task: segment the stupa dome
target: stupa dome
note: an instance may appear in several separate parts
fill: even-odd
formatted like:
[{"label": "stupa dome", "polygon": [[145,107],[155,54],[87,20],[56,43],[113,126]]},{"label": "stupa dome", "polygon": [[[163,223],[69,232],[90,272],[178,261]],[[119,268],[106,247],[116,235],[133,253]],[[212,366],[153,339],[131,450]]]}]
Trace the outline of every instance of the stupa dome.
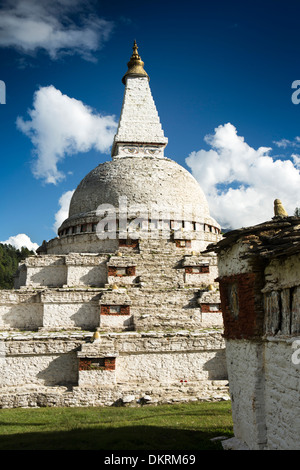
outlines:
[{"label": "stupa dome", "polygon": [[106,204],[112,205],[118,213],[121,198],[126,198],[127,208],[137,206],[145,210],[150,217],[153,210],[158,209],[165,213],[166,217],[170,212],[170,217],[174,218],[174,214],[192,216],[195,221],[203,222],[210,218],[208,204],[202,189],[192,175],[185,169],[174,161],[164,158],[141,156],[143,157],[130,157],[116,158],[111,161],[100,164],[87,175],[81,182],[74,193],[70,203],[69,218],[64,224],[74,221],[74,219],[95,216],[99,208]]}]

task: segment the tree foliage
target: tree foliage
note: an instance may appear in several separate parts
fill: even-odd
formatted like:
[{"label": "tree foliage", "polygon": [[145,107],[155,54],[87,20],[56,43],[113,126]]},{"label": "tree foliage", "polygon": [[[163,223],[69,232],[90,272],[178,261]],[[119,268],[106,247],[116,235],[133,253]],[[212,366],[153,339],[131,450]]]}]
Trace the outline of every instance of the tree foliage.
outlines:
[{"label": "tree foliage", "polygon": [[19,250],[12,246],[13,245],[0,244],[0,289],[12,289],[14,285],[14,276],[18,268],[18,265],[21,260],[23,260],[30,255],[35,254],[24,246]]}]

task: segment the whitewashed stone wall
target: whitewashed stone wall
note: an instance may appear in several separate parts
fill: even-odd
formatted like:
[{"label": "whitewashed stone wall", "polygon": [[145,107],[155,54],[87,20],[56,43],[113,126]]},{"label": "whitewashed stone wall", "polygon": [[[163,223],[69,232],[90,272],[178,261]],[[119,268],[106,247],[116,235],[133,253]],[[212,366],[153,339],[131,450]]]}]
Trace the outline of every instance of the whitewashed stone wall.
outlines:
[{"label": "whitewashed stone wall", "polygon": [[95,233],[80,233],[72,235],[64,236],[59,238],[57,237],[51,240],[47,244],[47,254],[69,254],[70,252],[75,253],[96,253],[100,251],[103,253],[111,253],[115,252],[118,248],[118,240],[109,239],[105,240],[100,240]]},{"label": "whitewashed stone wall", "polygon": [[[16,387],[20,389],[30,386],[52,386],[64,384],[65,386],[77,384],[78,370],[76,351],[82,341],[78,340],[72,340],[71,335],[67,338],[66,336],[46,337],[41,334],[23,333],[7,333],[6,335],[2,333],[0,338],[2,355],[1,360],[0,392],[9,392],[12,387]],[[82,333],[78,338],[82,337]]]},{"label": "whitewashed stone wall", "polygon": [[[147,394],[150,402],[159,402],[187,400],[220,399],[228,399],[224,343],[221,332],[204,331],[197,333],[183,332],[170,334],[141,333],[113,333],[101,335],[100,342],[91,343],[91,333],[30,333],[26,334],[16,333],[1,334],[1,363],[0,407],[27,406],[76,406],[111,405],[119,402],[126,404],[125,396],[130,396],[130,402],[137,405],[142,397]],[[78,370],[78,357],[91,357],[116,356],[116,367],[114,371],[100,370]]]},{"label": "whitewashed stone wall", "polygon": [[52,291],[45,292],[41,294],[41,301],[43,305],[43,329],[48,330],[80,328],[92,330],[98,327],[100,322],[99,291],[95,290],[86,291],[84,290],[68,290]]},{"label": "whitewashed stone wall", "polygon": [[295,354],[300,350],[299,342],[295,348],[293,344],[299,338],[275,338],[269,337],[264,343],[252,343],[248,341],[242,341],[226,340],[226,350],[228,365],[228,375],[234,425],[234,433],[239,442],[245,445],[252,450],[299,450],[299,423],[300,409],[299,400],[300,374],[299,355]]},{"label": "whitewashed stone wall", "polygon": [[229,449],[270,450],[299,450],[300,416],[299,394],[300,380],[300,258],[295,241],[299,228],[296,218],[276,219],[274,221],[251,228],[232,233],[232,242],[220,242],[218,255],[219,269],[219,277],[224,325],[227,365],[235,438],[224,442],[224,448]]},{"label": "whitewashed stone wall", "polygon": [[[199,302],[200,294],[198,289],[185,289],[174,289],[167,293],[164,290],[158,291],[154,297],[151,289],[133,290],[130,293],[132,301],[131,312],[134,318],[135,328],[140,331],[146,331],[150,329],[155,329],[162,330],[165,328],[183,329],[188,328],[192,329],[213,327],[222,328],[222,316],[221,312],[202,312]],[[209,297],[209,302],[214,301],[213,294],[208,290],[206,293]],[[219,292],[216,299],[219,303]]]},{"label": "whitewashed stone wall", "polygon": [[54,256],[51,257],[47,256],[34,256],[26,259],[24,263],[27,269],[26,283],[24,284],[27,286],[38,287],[42,286],[55,287],[60,287],[66,284],[67,274],[67,269],[64,257]]},{"label": "whitewashed stone wall", "polygon": [[[119,239],[108,239],[100,240],[95,233],[78,233],[74,235],[66,235],[59,238],[55,238],[49,241],[47,245],[47,252],[50,256],[52,254],[59,255],[68,255],[70,252],[75,253],[89,253],[94,254],[99,252],[104,253],[115,253],[119,248]],[[173,252],[181,253],[197,251],[202,251],[206,249],[208,243],[214,243],[218,238],[214,232],[204,232],[202,229],[190,236],[191,240],[191,247],[188,249],[184,249],[176,248],[174,242],[168,247],[171,247]],[[163,245],[168,249],[165,245],[171,242],[164,240],[161,242],[153,237],[153,240],[149,239],[149,247],[153,241],[155,248],[153,249],[158,249],[159,245]],[[145,243],[142,239],[139,244],[144,244],[144,249],[147,250],[148,241],[146,238]],[[211,219],[206,223],[211,224]],[[151,231],[150,234],[152,236]]]},{"label": "whitewashed stone wall", "polygon": [[251,272],[251,268],[249,264],[249,258],[242,256],[247,253],[248,245],[241,243],[238,239],[234,244],[221,251],[218,255],[218,274],[221,279],[224,276],[230,276],[238,274],[247,273]]},{"label": "whitewashed stone wall", "polygon": [[35,330],[43,325],[43,309],[41,304],[33,303],[24,303],[20,304],[0,305],[0,326],[1,330],[14,329]]},{"label": "whitewashed stone wall", "polygon": [[91,303],[83,304],[78,303],[74,304],[69,303],[59,304],[44,304],[43,323],[43,328],[48,329],[77,328],[89,329],[93,327],[96,328],[99,326],[100,320],[99,303]]},{"label": "whitewashed stone wall", "polygon": [[[155,243],[140,252],[124,249],[121,257],[91,254],[45,255],[32,257],[27,263],[25,271],[37,269],[36,275],[44,279],[44,274],[49,267],[48,282],[52,283],[54,268],[66,269],[64,282],[71,285],[57,286],[28,285],[25,277],[25,285],[17,290],[0,292],[0,312],[1,330],[8,332],[3,336],[5,345],[5,356],[1,358],[3,370],[0,392],[0,406],[61,406],[110,405],[120,401],[124,404],[127,396],[134,397],[133,402],[137,405],[143,395],[151,395],[152,399],[159,402],[193,399],[213,399],[227,396],[225,354],[222,336],[222,323],[221,312],[201,312],[201,299],[206,303],[219,303],[218,290],[209,291],[206,284],[210,280],[213,284],[214,270],[199,287],[186,284],[183,259],[189,264],[199,261],[195,253],[188,256],[181,250],[177,251],[172,243],[172,249],[163,256]],[[85,344],[83,330],[93,331],[102,330],[99,357],[116,355],[116,371],[88,370],[78,370],[78,352]],[[80,282],[95,283],[96,279],[102,284],[108,272],[109,265],[129,265],[135,265],[139,283],[129,284],[122,282],[123,288],[111,289],[112,284],[107,283],[102,287],[91,287]],[[101,315],[101,305],[130,305],[130,315]],[[162,331],[184,329],[213,328],[206,333],[163,335]],[[154,330],[150,335],[139,333],[111,333],[115,330],[132,330]],[[25,334],[17,334],[15,328],[32,330]],[[70,338],[78,333],[77,344]],[[29,277],[28,281],[33,285],[33,278]],[[159,258],[161,269],[157,268]]]},{"label": "whitewashed stone wall", "polygon": [[[214,381],[221,383],[222,392],[224,397],[224,383],[227,378],[225,354],[221,333],[205,331],[197,333],[182,332],[180,333],[136,333],[138,332],[101,335],[99,342],[83,345],[80,351],[80,357],[92,357],[107,356],[116,358],[116,365],[115,374],[111,374],[107,371],[79,371],[79,382],[81,386],[98,385],[102,383],[102,377],[105,384],[108,384],[109,379],[120,386],[120,391],[128,389],[128,384],[137,387],[146,394],[148,388],[159,389],[163,395],[163,390],[169,388],[173,390],[180,389],[183,385],[198,389],[198,395],[206,395],[210,383],[213,389]],[[216,348],[219,352],[216,356]]]},{"label": "whitewashed stone wall", "polygon": [[62,256],[52,255],[32,256],[26,259],[19,267],[19,276],[16,281],[16,287],[19,288],[24,286],[29,287],[51,287],[76,286],[103,287],[107,282],[107,265],[108,255],[88,254],[81,255],[77,254],[60,255]]},{"label": "whitewashed stone wall", "polygon": [[41,356],[35,355],[29,356],[7,357],[5,361],[5,366],[1,370],[1,387],[22,387],[24,384],[29,385],[44,385],[51,386],[59,384],[67,385],[74,382],[76,380],[77,372],[77,363],[75,354],[67,354],[57,355]]},{"label": "whitewashed stone wall", "polygon": [[287,288],[293,287],[299,285],[300,273],[300,254],[296,254],[292,256],[285,259],[275,259],[271,260],[268,266],[266,267],[265,272],[266,285],[265,286],[264,291],[271,291],[273,288],[277,291],[282,289]]},{"label": "whitewashed stone wall", "polygon": [[67,275],[66,286],[79,286],[102,287],[107,283],[107,262],[108,258],[107,255],[99,255],[95,254],[91,255],[70,254],[66,257]]},{"label": "whitewashed stone wall", "polygon": [[130,315],[101,315],[100,320],[100,329],[102,330],[109,331],[132,330],[134,325],[133,314],[128,314]]},{"label": "whitewashed stone wall", "polygon": [[[141,382],[145,381],[164,385],[176,383],[180,385],[181,380],[186,383],[191,382],[205,381],[215,377],[215,380],[226,379],[226,375],[224,372],[224,364],[221,364],[221,358],[218,365],[214,351],[207,352],[199,352],[192,354],[179,352],[169,353],[143,354],[128,356],[121,356],[117,359],[118,365],[118,370],[117,379],[122,382],[128,381],[137,382]],[[218,374],[223,368],[223,375]],[[211,363],[215,363],[214,368]]]},{"label": "whitewashed stone wall", "polygon": [[99,383],[102,386],[100,387],[107,386],[113,387],[116,383],[116,371],[100,371],[92,370],[90,371],[80,371],[78,382],[79,387],[99,387]]},{"label": "whitewashed stone wall", "polygon": [[234,434],[238,441],[253,450],[260,450],[264,448],[266,444],[267,438],[266,434],[264,385],[263,374],[263,346],[259,343],[240,340],[226,340],[226,351],[228,375],[234,427]]},{"label": "whitewashed stone wall", "polygon": [[0,291],[0,329],[3,330],[17,329],[28,330],[35,330],[43,325],[43,309],[40,300],[39,294],[35,292],[31,292],[27,293],[14,291],[4,291]]},{"label": "whitewashed stone wall", "polygon": [[[42,290],[38,292],[30,290],[23,290],[17,291],[13,294],[9,291],[2,291],[0,297],[0,320],[1,330],[19,329],[32,331],[43,328],[45,330],[58,330],[78,328],[93,330],[99,327],[105,329],[129,329],[133,327],[139,331],[152,329],[157,330],[172,329],[222,328],[222,315],[220,310],[216,311],[220,301],[218,291],[199,290],[198,288],[173,289],[169,291],[162,288],[154,293],[152,288],[123,287],[120,291],[120,298],[118,303],[107,300],[107,293],[113,292],[106,289],[67,288]],[[101,304],[122,305],[127,302],[128,297],[130,301],[130,314],[117,316],[111,315],[101,315]],[[210,311],[202,311],[201,302],[211,306]],[[122,294],[122,291],[126,291],[126,300]]]},{"label": "whitewashed stone wall", "polygon": [[291,338],[269,338],[264,351],[265,357],[265,416],[268,441],[268,449],[273,450],[300,450],[299,436],[300,428],[300,405],[299,401],[300,379],[300,363],[299,365],[300,336]]},{"label": "whitewashed stone wall", "polygon": [[[140,250],[133,250],[121,248],[117,251],[123,256],[115,256],[116,251],[112,255],[91,253],[82,254],[78,253],[57,256],[51,255],[33,256],[27,259],[19,268],[19,276],[16,281],[16,287],[80,287],[84,286],[91,287],[103,287],[107,284],[111,285],[116,284],[130,285],[137,282],[142,285],[163,285],[170,288],[187,285],[202,286],[213,283],[218,274],[217,262],[214,256],[203,257],[200,250],[194,250],[192,245],[189,249],[176,247],[175,243],[168,240],[152,241],[147,243],[140,241]],[[108,274],[109,266],[122,267],[132,266],[136,267],[134,276],[121,277]],[[191,275],[185,273],[185,266],[194,265],[209,264],[209,273],[195,274]]]}]

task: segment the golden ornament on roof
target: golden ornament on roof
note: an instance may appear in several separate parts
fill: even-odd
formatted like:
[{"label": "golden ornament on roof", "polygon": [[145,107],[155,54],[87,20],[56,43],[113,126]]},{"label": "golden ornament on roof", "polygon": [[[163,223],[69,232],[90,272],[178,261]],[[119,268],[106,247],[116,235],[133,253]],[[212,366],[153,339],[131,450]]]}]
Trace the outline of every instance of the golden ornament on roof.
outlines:
[{"label": "golden ornament on roof", "polygon": [[127,62],[128,70],[124,76],[123,75],[122,81],[125,85],[126,81],[126,77],[131,76],[135,77],[140,76],[149,78],[148,74],[145,72],[144,67],[144,63],[141,59],[141,58],[138,52],[138,47],[136,41],[134,41],[133,49],[133,53],[128,63]]},{"label": "golden ornament on roof", "polygon": [[277,199],[275,199],[274,204],[274,213],[275,217],[288,217],[288,214],[282,204],[281,200]]},{"label": "golden ornament on roof", "polygon": [[95,331],[92,338],[92,342],[99,342],[100,340],[100,333],[97,331]]}]

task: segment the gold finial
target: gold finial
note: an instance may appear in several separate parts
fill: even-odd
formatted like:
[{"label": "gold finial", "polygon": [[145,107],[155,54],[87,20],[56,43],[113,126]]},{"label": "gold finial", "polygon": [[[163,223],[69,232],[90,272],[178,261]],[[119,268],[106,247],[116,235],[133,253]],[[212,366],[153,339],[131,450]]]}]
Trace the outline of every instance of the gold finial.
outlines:
[{"label": "gold finial", "polygon": [[284,208],[280,200],[279,199],[275,199],[274,202],[274,213],[275,217],[288,217],[288,214]]},{"label": "gold finial", "polygon": [[137,40],[134,40],[133,51],[132,58],[136,59],[141,60],[141,59],[138,53],[138,47],[136,41]]},{"label": "gold finial", "polygon": [[140,56],[138,52],[138,47],[136,41],[134,41],[133,49],[133,53],[131,57],[129,62],[127,63],[128,69],[128,70],[122,79],[123,84],[127,83],[126,82],[126,77],[129,76],[145,76],[149,78],[148,74],[145,71],[143,67],[144,67],[144,62],[142,61]]},{"label": "gold finial", "polygon": [[96,330],[93,335],[92,340],[92,342],[100,342],[100,335],[99,331]]}]

